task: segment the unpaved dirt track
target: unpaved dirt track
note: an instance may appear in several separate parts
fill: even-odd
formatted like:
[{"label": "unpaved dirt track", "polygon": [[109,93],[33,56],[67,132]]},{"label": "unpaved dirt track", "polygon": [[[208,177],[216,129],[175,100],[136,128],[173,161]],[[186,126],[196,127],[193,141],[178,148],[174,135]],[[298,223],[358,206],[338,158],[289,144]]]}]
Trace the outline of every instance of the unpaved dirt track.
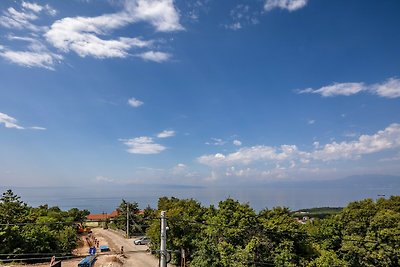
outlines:
[{"label": "unpaved dirt track", "polygon": [[[108,245],[111,251],[107,253],[99,253],[96,261],[93,267],[118,267],[122,266],[127,267],[158,267],[159,263],[158,258],[146,251],[148,247],[144,245],[134,245],[133,241],[137,238],[125,239],[121,233],[111,230],[105,230],[101,228],[92,228],[93,234],[100,243],[100,245]],[[62,267],[77,267],[82,258],[62,261]],[[22,265],[24,267],[47,267],[50,265],[45,263],[44,264]],[[88,247],[85,246],[80,249],[79,253],[87,254]],[[122,245],[124,248],[124,257],[120,256],[120,249]],[[114,261],[115,258],[122,259],[122,265],[120,261]],[[0,267],[5,266],[14,266],[12,265],[0,265]],[[168,264],[168,267],[175,267],[172,265]]]},{"label": "unpaved dirt track", "polygon": [[[118,233],[111,230],[106,230],[99,228],[93,230],[93,232],[98,239],[103,238],[105,242],[109,244],[111,251],[118,253],[122,245],[124,248],[124,252],[126,259],[123,266],[136,267],[159,267],[159,262],[157,258],[146,251],[148,247],[144,245],[134,245],[133,240],[136,238],[126,239]],[[169,265],[167,266],[171,267],[174,265]]]}]

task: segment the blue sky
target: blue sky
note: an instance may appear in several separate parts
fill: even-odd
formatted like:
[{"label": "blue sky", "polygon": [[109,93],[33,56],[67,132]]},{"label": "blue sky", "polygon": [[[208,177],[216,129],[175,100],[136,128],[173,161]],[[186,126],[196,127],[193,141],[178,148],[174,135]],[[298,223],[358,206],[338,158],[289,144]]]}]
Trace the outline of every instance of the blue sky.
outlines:
[{"label": "blue sky", "polygon": [[100,185],[145,183],[154,184],[256,184],[261,182],[335,179],[357,174],[400,174],[400,32],[399,1],[236,0],[210,0],[188,1],[179,0],[29,1],[3,0],[0,5],[0,181],[2,185],[18,186],[96,184]]}]

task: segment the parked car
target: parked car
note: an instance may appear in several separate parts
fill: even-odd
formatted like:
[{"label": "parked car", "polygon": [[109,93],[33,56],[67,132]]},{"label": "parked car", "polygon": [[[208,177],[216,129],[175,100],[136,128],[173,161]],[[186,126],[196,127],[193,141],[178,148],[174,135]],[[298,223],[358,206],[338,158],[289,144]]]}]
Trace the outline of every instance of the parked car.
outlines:
[{"label": "parked car", "polygon": [[145,236],[143,237],[142,237],[138,239],[134,240],[134,244],[137,245],[148,245],[146,244],[150,243],[150,238],[149,238]]}]

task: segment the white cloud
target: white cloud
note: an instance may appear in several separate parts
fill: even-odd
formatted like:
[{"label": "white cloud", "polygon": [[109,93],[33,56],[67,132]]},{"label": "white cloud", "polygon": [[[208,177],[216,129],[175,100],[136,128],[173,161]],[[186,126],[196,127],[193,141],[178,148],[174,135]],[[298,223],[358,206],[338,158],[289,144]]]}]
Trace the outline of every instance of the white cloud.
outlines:
[{"label": "white cloud", "polygon": [[165,130],[163,131],[158,134],[157,135],[158,138],[166,138],[175,136],[175,131],[171,130]]},{"label": "white cloud", "polygon": [[0,26],[2,26],[14,30],[26,30],[30,31],[30,36],[35,36],[35,38],[29,37],[22,37],[11,35],[5,35],[5,37],[11,41],[18,41],[27,42],[28,44],[25,49],[15,50],[3,46],[0,50],[0,56],[10,62],[26,67],[40,67],[53,70],[55,64],[61,60],[62,56],[51,52],[47,48],[41,41],[41,37],[37,34],[48,30],[48,27],[35,25],[33,22],[39,19],[38,14],[44,10],[51,14],[57,12],[48,5],[42,6],[38,4],[23,1],[21,5],[23,10],[19,11],[14,8],[11,7],[4,11],[2,16],[0,16]]},{"label": "white cloud", "polygon": [[7,128],[22,129],[24,129],[25,128],[17,124],[18,123],[16,119],[6,114],[0,112],[0,124],[5,124],[3,125]]},{"label": "white cloud", "polygon": [[242,26],[240,22],[236,22],[232,24],[226,26],[226,28],[234,30],[238,30],[242,28]]},{"label": "white cloud", "polygon": [[[133,48],[141,48],[148,47],[153,43],[150,41],[144,41],[138,38],[132,38],[122,37],[107,40],[100,37],[108,35],[110,31],[115,30],[136,22],[143,21],[150,23],[159,31],[165,32],[181,30],[184,28],[179,24],[179,14],[175,8],[172,0],[136,0],[132,1],[125,1],[124,9],[120,12],[93,17],[68,17],[57,21],[52,25],[50,30],[45,34],[47,41],[59,49],[65,52],[72,51],[76,52],[80,57],[91,56],[98,58],[125,57],[129,56],[128,51]],[[149,53],[141,55],[143,59],[161,62],[169,59],[169,54],[158,52]]]},{"label": "white cloud", "polygon": [[103,183],[111,183],[115,182],[115,180],[111,178],[103,176],[98,176],[94,179],[96,179],[96,182]]},{"label": "white cloud", "polygon": [[347,132],[343,134],[345,137],[353,138],[357,136],[358,134],[354,132]]},{"label": "white cloud", "polygon": [[142,106],[145,103],[133,97],[129,99],[128,102],[129,105],[135,108]]},{"label": "white cloud", "polygon": [[[68,17],[55,21],[50,27],[35,25],[34,22],[39,20],[39,15],[46,13],[52,16],[56,15],[57,11],[47,4],[41,5],[35,2],[22,1],[20,9],[11,7],[0,14],[0,26],[13,30],[29,30],[31,35],[36,37],[36,43],[41,43],[41,48],[32,48],[32,44],[26,49],[15,50],[2,46],[0,50],[0,56],[15,64],[27,67],[40,67],[54,70],[54,66],[64,58],[60,55],[52,52],[44,46],[41,40],[45,40],[56,48],[66,53],[75,52],[81,57],[89,56],[101,59],[108,58],[123,58],[131,56],[130,50],[137,49],[151,48],[154,42],[137,37],[112,37],[111,32],[131,24],[143,21],[152,25],[156,31],[165,32],[177,31],[184,29],[179,22],[180,15],[174,5],[173,0],[124,0],[123,8],[119,12],[92,17]],[[133,54],[143,59],[158,62],[164,62],[172,58],[169,53],[158,51],[148,51]],[[44,32],[43,36],[36,33]]]},{"label": "white cloud", "polygon": [[149,61],[153,61],[159,63],[164,62],[169,60],[171,56],[169,53],[167,53],[156,51],[148,51],[137,55],[140,57],[145,60]]},{"label": "white cloud", "polygon": [[264,9],[267,11],[269,11],[276,8],[285,9],[289,11],[294,11],[299,9],[305,7],[308,1],[309,0],[266,0],[265,2]]},{"label": "white cloud", "polygon": [[239,140],[234,140],[233,143],[235,146],[241,146],[242,144],[243,143]]},{"label": "white cloud", "polygon": [[11,7],[4,11],[2,16],[0,16],[0,26],[11,29],[19,29],[17,30],[27,29],[36,32],[46,30],[46,27],[43,27],[35,25],[31,22],[38,19],[38,16],[33,13],[28,12],[24,11],[18,11],[12,7]]},{"label": "white cloud", "polygon": [[359,93],[364,92],[377,95],[381,97],[388,98],[395,98],[400,97],[400,80],[396,78],[389,78],[388,80],[382,83],[378,83],[370,85],[367,85],[363,83],[335,83],[331,85],[322,87],[318,89],[307,88],[307,89],[297,91],[300,94],[310,93],[313,94],[319,94],[324,97],[343,96],[347,96],[354,95]]},{"label": "white cloud", "polygon": [[184,30],[183,26],[179,22],[179,14],[174,5],[173,0],[135,0],[133,1],[126,1],[126,7],[127,13],[131,15],[133,20],[143,21],[148,22],[154,26],[158,31],[165,32]]},{"label": "white cloud", "polygon": [[400,80],[395,78],[389,78],[388,80],[384,82],[379,84],[375,84],[370,87],[370,91],[376,94],[381,97],[390,98],[395,98],[400,97]]},{"label": "white cloud", "polygon": [[37,130],[46,130],[48,129],[43,127],[37,126],[34,126],[30,127],[30,129]]},{"label": "white cloud", "polygon": [[43,6],[40,5],[36,3],[31,3],[23,1],[22,2],[22,7],[26,8],[24,9],[29,9],[37,13],[39,13],[43,10]]},{"label": "white cloud", "polygon": [[45,6],[40,5],[36,3],[33,3],[22,1],[22,6],[25,10],[29,10],[35,12],[35,13],[39,13],[43,11],[43,10],[47,12],[49,15],[54,16],[57,14],[57,10],[53,9],[50,5],[46,4]]},{"label": "white cloud", "polygon": [[241,29],[246,26],[250,25],[254,25],[259,23],[259,16],[261,16],[261,12],[259,10],[255,10],[250,6],[252,5],[243,4],[239,4],[234,7],[234,8],[230,10],[230,16],[231,22],[225,25],[225,28],[233,30],[237,30]]},{"label": "white cloud", "polygon": [[365,154],[369,154],[395,148],[400,147],[400,124],[392,124],[383,130],[379,131],[373,135],[361,135],[357,140],[350,142],[345,142],[337,143],[335,142],[325,145],[321,150],[313,151],[312,156],[314,159],[326,161],[344,159],[355,159],[360,157]]},{"label": "white cloud", "polygon": [[177,164],[176,168],[177,167],[178,168],[185,168],[188,166],[184,165],[186,164],[181,163]]},{"label": "white cloud", "polygon": [[65,52],[73,51],[82,57],[91,56],[97,58],[108,58],[117,57],[122,58],[128,56],[128,50],[134,47],[145,47],[151,44],[138,38],[130,38],[122,37],[109,40],[102,39],[97,35],[105,35],[107,31],[124,26],[125,22],[122,17],[120,17],[116,14],[112,14],[92,18],[84,17],[66,18],[57,21],[52,25],[50,30],[46,32],[45,36],[47,41],[57,48]]},{"label": "white cloud", "polygon": [[188,172],[188,168],[185,164],[181,163],[178,164],[171,169],[171,173],[174,175],[178,175],[187,174]]},{"label": "white cloud", "polygon": [[326,86],[319,88],[321,89],[314,90],[311,88],[301,90],[297,93],[303,94],[306,93],[319,94],[323,96],[324,97],[329,97],[341,95],[346,96],[356,94],[366,89],[363,83],[335,83],[332,85]]},{"label": "white cloud", "polygon": [[224,139],[216,138],[211,138],[212,142],[207,142],[204,144],[209,145],[221,146],[227,143],[225,142],[227,141],[222,140]]},{"label": "white cloud", "polygon": [[279,161],[293,158],[299,154],[304,154],[304,152],[299,151],[295,145],[282,145],[279,149],[272,147],[259,145],[261,146],[245,147],[240,149],[236,152],[225,155],[221,153],[218,153],[214,155],[205,155],[198,158],[198,161],[203,164],[210,166],[214,166],[236,165],[234,164],[243,165],[247,165],[252,164],[256,162],[263,161]]},{"label": "white cloud", "polygon": [[48,52],[26,51],[20,51],[4,50],[6,51],[0,52],[0,56],[16,64],[27,67],[40,67],[48,69],[53,70],[56,63],[62,59],[62,56]]},{"label": "white cloud", "polygon": [[156,154],[160,153],[166,149],[163,145],[155,143],[151,137],[141,136],[143,137],[139,137],[126,140],[121,140],[124,144],[128,146],[128,152],[134,154]]},{"label": "white cloud", "polygon": [[30,43],[29,44],[26,51],[16,51],[8,49],[4,47],[0,51],[0,56],[4,58],[13,63],[26,67],[40,67],[52,70],[54,70],[55,64],[61,61],[63,57],[61,55],[50,52],[40,41],[29,37],[21,37],[9,35],[8,39],[16,41],[21,41]]},{"label": "white cloud", "polygon": [[310,120],[309,120],[306,122],[310,125],[315,124],[316,121],[312,119]]},{"label": "white cloud", "polygon": [[394,123],[372,135],[361,135],[358,139],[353,141],[340,143],[334,142],[322,145],[318,142],[313,143],[314,150],[308,152],[299,150],[296,145],[282,145],[279,147],[273,147],[261,145],[257,146],[241,148],[235,152],[227,154],[218,153],[209,155],[203,155],[196,160],[200,163],[214,168],[218,168],[230,166],[242,166],[258,164],[265,164],[269,165],[274,164],[279,165],[280,169],[283,168],[281,164],[285,164],[285,168],[290,169],[303,168],[305,164],[309,164],[318,162],[324,162],[353,159],[358,159],[365,155],[398,148],[400,147],[400,124]]}]

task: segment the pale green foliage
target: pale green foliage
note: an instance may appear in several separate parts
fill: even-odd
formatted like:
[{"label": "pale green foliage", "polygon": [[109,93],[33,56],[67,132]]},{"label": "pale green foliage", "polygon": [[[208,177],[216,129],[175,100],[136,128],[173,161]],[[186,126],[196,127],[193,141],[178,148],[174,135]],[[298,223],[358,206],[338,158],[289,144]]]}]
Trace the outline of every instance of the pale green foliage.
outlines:
[{"label": "pale green foliage", "polygon": [[333,251],[321,251],[321,255],[320,256],[309,263],[308,267],[348,267],[349,265],[347,262],[343,260],[338,258],[337,254]]}]

